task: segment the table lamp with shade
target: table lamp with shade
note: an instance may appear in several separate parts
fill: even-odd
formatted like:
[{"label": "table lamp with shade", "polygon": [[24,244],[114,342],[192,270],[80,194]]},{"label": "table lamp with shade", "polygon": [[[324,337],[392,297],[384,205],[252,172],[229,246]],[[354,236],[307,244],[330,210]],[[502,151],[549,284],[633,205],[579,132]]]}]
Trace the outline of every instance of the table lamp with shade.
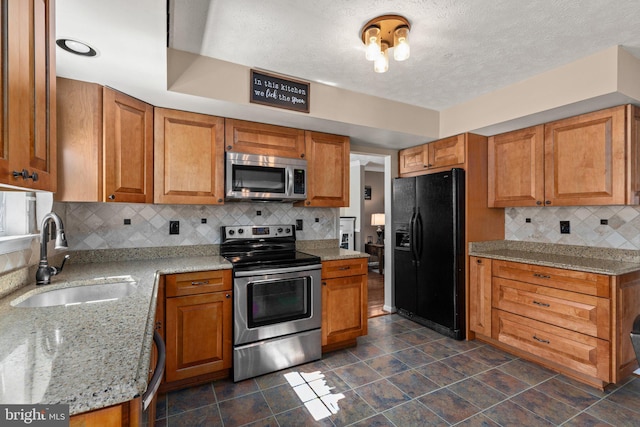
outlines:
[{"label": "table lamp with shade", "polygon": [[374,213],[371,217],[371,224],[372,226],[376,226],[378,227],[376,231],[377,235],[377,244],[383,244],[383,230],[382,228],[385,224],[385,214],[383,213]]}]

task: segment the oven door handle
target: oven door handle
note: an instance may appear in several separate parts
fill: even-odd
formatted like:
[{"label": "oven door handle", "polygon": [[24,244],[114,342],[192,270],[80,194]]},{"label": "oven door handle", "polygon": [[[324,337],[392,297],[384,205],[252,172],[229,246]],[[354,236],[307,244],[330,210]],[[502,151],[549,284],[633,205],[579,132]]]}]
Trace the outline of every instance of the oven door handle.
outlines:
[{"label": "oven door handle", "polygon": [[234,272],[234,277],[245,277],[266,275],[270,274],[289,273],[314,270],[322,268],[321,264],[316,264],[312,265],[294,267],[276,268],[272,269],[254,270]]}]

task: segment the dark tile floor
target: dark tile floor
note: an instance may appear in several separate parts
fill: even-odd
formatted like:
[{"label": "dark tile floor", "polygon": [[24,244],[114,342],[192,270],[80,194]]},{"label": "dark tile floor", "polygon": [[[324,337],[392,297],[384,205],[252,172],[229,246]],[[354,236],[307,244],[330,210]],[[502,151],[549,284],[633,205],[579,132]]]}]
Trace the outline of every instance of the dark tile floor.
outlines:
[{"label": "dark tile floor", "polygon": [[[640,426],[640,379],[630,378],[624,383],[602,392],[476,341],[455,341],[396,315],[390,315],[369,319],[369,335],[360,339],[357,347],[327,354],[319,361],[234,384],[228,379],[159,396],[157,425],[164,426],[346,426],[491,426]],[[339,409],[336,414],[316,422],[283,376],[290,371],[307,372],[321,371],[332,393],[345,395],[337,402]]]}]

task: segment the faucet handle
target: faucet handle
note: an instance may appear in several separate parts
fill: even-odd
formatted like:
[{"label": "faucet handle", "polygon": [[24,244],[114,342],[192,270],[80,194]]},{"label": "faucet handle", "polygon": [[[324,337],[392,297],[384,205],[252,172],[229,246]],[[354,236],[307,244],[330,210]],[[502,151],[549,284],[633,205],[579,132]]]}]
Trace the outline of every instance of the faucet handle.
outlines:
[{"label": "faucet handle", "polygon": [[61,273],[66,262],[70,257],[70,255],[66,254],[68,255],[65,255],[60,267],[50,267],[51,272],[51,276],[53,276],[58,274]]}]

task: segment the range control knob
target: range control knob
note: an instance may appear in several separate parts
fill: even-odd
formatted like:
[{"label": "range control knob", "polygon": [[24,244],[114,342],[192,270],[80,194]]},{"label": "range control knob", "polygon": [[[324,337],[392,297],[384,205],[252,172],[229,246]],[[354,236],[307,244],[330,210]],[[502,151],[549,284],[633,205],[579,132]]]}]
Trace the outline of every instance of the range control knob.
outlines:
[{"label": "range control knob", "polygon": [[286,228],[285,231],[286,233],[290,233],[291,231],[291,229],[290,228]]},{"label": "range control knob", "polygon": [[233,236],[235,233],[236,232],[232,229],[228,231],[228,234],[231,236]]},{"label": "range control knob", "polygon": [[281,227],[280,226],[277,230],[278,233],[282,233],[283,232],[283,228]]},{"label": "range control knob", "polygon": [[239,230],[238,228],[238,233],[241,234],[245,233],[244,232],[244,229],[240,228]]}]

